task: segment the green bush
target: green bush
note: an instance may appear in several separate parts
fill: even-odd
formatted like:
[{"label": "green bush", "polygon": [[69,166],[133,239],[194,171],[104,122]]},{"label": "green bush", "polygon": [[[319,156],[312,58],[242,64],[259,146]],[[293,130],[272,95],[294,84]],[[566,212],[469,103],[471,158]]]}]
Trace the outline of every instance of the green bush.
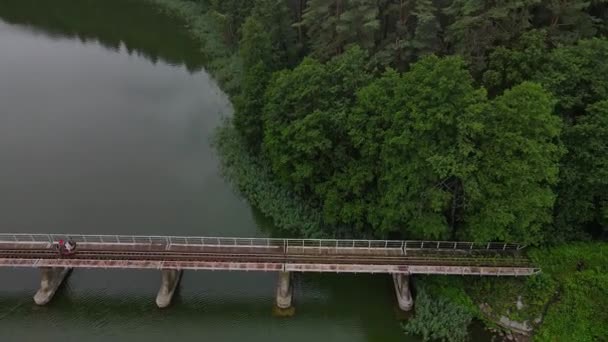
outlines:
[{"label": "green bush", "polygon": [[473,318],[469,310],[443,297],[436,299],[429,296],[422,287],[416,296],[415,315],[404,326],[404,330],[408,333],[421,335],[426,342],[431,339],[452,342],[466,341],[468,333],[467,329]]}]

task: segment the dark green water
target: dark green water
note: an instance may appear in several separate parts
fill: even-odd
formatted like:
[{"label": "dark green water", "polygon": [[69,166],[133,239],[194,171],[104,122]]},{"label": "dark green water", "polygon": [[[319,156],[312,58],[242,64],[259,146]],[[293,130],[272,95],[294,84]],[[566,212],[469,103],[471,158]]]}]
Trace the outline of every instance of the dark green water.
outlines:
[{"label": "dark green water", "polygon": [[[46,232],[263,236],[270,228],[222,179],[208,138],[223,116],[232,114],[230,102],[204,70],[197,44],[181,29],[181,24],[161,14],[154,8],[137,0],[0,0],[0,232]],[[295,279],[295,317],[284,319],[271,316],[276,275],[262,273],[186,272],[173,307],[160,311],[153,304],[161,276],[153,271],[76,270],[49,306],[37,308],[31,300],[39,281],[37,271],[29,269],[0,269],[0,342],[9,341],[361,341],[417,341],[400,333],[393,291],[388,276],[304,274]]]}]

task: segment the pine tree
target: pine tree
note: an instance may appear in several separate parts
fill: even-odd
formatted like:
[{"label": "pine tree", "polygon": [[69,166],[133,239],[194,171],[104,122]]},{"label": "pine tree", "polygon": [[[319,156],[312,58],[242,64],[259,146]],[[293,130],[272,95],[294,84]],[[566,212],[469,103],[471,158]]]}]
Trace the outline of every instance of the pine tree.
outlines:
[{"label": "pine tree", "polygon": [[375,34],[379,29],[378,11],[376,1],[372,0],[309,0],[301,23],[306,29],[312,51],[315,56],[324,60],[342,53],[347,45],[354,43],[368,49],[374,48],[375,40]]},{"label": "pine tree", "polygon": [[537,20],[544,26],[546,26],[550,36],[553,40],[559,43],[573,43],[580,39],[594,36],[598,28],[600,28],[602,23],[593,15],[590,12],[592,4],[597,6],[608,1],[604,0],[543,0],[539,9]]},{"label": "pine tree", "polygon": [[296,61],[297,52],[296,43],[296,33],[293,27],[291,27],[293,20],[291,13],[287,5],[287,0],[256,0],[251,16],[263,25],[264,29],[268,34],[271,41],[272,70],[276,70],[293,65]]},{"label": "pine tree", "polygon": [[444,9],[444,13],[449,17],[451,23],[446,30],[446,42],[450,44],[451,51],[467,57],[472,62],[473,72],[479,72],[484,68],[486,52],[494,46],[499,44],[503,44],[519,36],[531,26],[531,9],[542,0],[499,0],[495,1],[475,0],[454,0],[450,6]]},{"label": "pine tree", "polygon": [[377,52],[374,57],[373,63],[383,65],[389,65],[402,70],[406,68],[409,63],[427,54],[439,52],[442,46],[439,34],[441,28],[437,15],[439,11],[432,0],[388,0],[382,8],[383,28],[384,33]]}]

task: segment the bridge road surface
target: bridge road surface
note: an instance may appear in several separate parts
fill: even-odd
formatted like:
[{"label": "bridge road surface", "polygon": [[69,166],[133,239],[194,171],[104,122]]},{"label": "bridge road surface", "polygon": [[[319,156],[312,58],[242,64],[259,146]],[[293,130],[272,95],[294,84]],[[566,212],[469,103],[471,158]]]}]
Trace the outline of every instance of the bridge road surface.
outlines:
[{"label": "bridge road surface", "polygon": [[[57,267],[82,268],[167,269],[311,272],[386,273],[399,274],[431,274],[525,276],[540,272],[522,253],[523,246],[515,244],[492,243],[482,244],[463,242],[428,241],[366,240],[333,240],[187,237],[89,235],[62,234],[0,234],[0,267]],[[61,257],[55,248],[57,241],[69,239],[77,242],[76,254]]]}]

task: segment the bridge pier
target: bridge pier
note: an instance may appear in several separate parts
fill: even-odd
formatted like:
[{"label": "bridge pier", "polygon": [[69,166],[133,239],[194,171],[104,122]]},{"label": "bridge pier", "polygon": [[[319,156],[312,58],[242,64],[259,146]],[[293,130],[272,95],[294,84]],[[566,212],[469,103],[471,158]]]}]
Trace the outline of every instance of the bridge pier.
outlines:
[{"label": "bridge pier", "polygon": [[291,307],[292,299],[292,293],[293,293],[291,281],[291,272],[279,271],[277,291],[276,298],[276,304],[279,309],[288,309]]},{"label": "bridge pier", "polygon": [[413,307],[414,302],[410,292],[409,283],[410,274],[392,274],[396,295],[398,300],[399,308],[404,311],[410,311]]},{"label": "bridge pier", "polygon": [[36,293],[34,297],[34,302],[38,305],[45,305],[50,302],[53,297],[65,278],[69,274],[72,269],[71,268],[55,267],[40,267],[41,275],[41,282],[39,290]]},{"label": "bridge pier", "polygon": [[161,286],[158,292],[156,299],[156,303],[159,308],[166,308],[171,304],[172,298],[181,278],[182,270],[170,269],[161,269]]}]

